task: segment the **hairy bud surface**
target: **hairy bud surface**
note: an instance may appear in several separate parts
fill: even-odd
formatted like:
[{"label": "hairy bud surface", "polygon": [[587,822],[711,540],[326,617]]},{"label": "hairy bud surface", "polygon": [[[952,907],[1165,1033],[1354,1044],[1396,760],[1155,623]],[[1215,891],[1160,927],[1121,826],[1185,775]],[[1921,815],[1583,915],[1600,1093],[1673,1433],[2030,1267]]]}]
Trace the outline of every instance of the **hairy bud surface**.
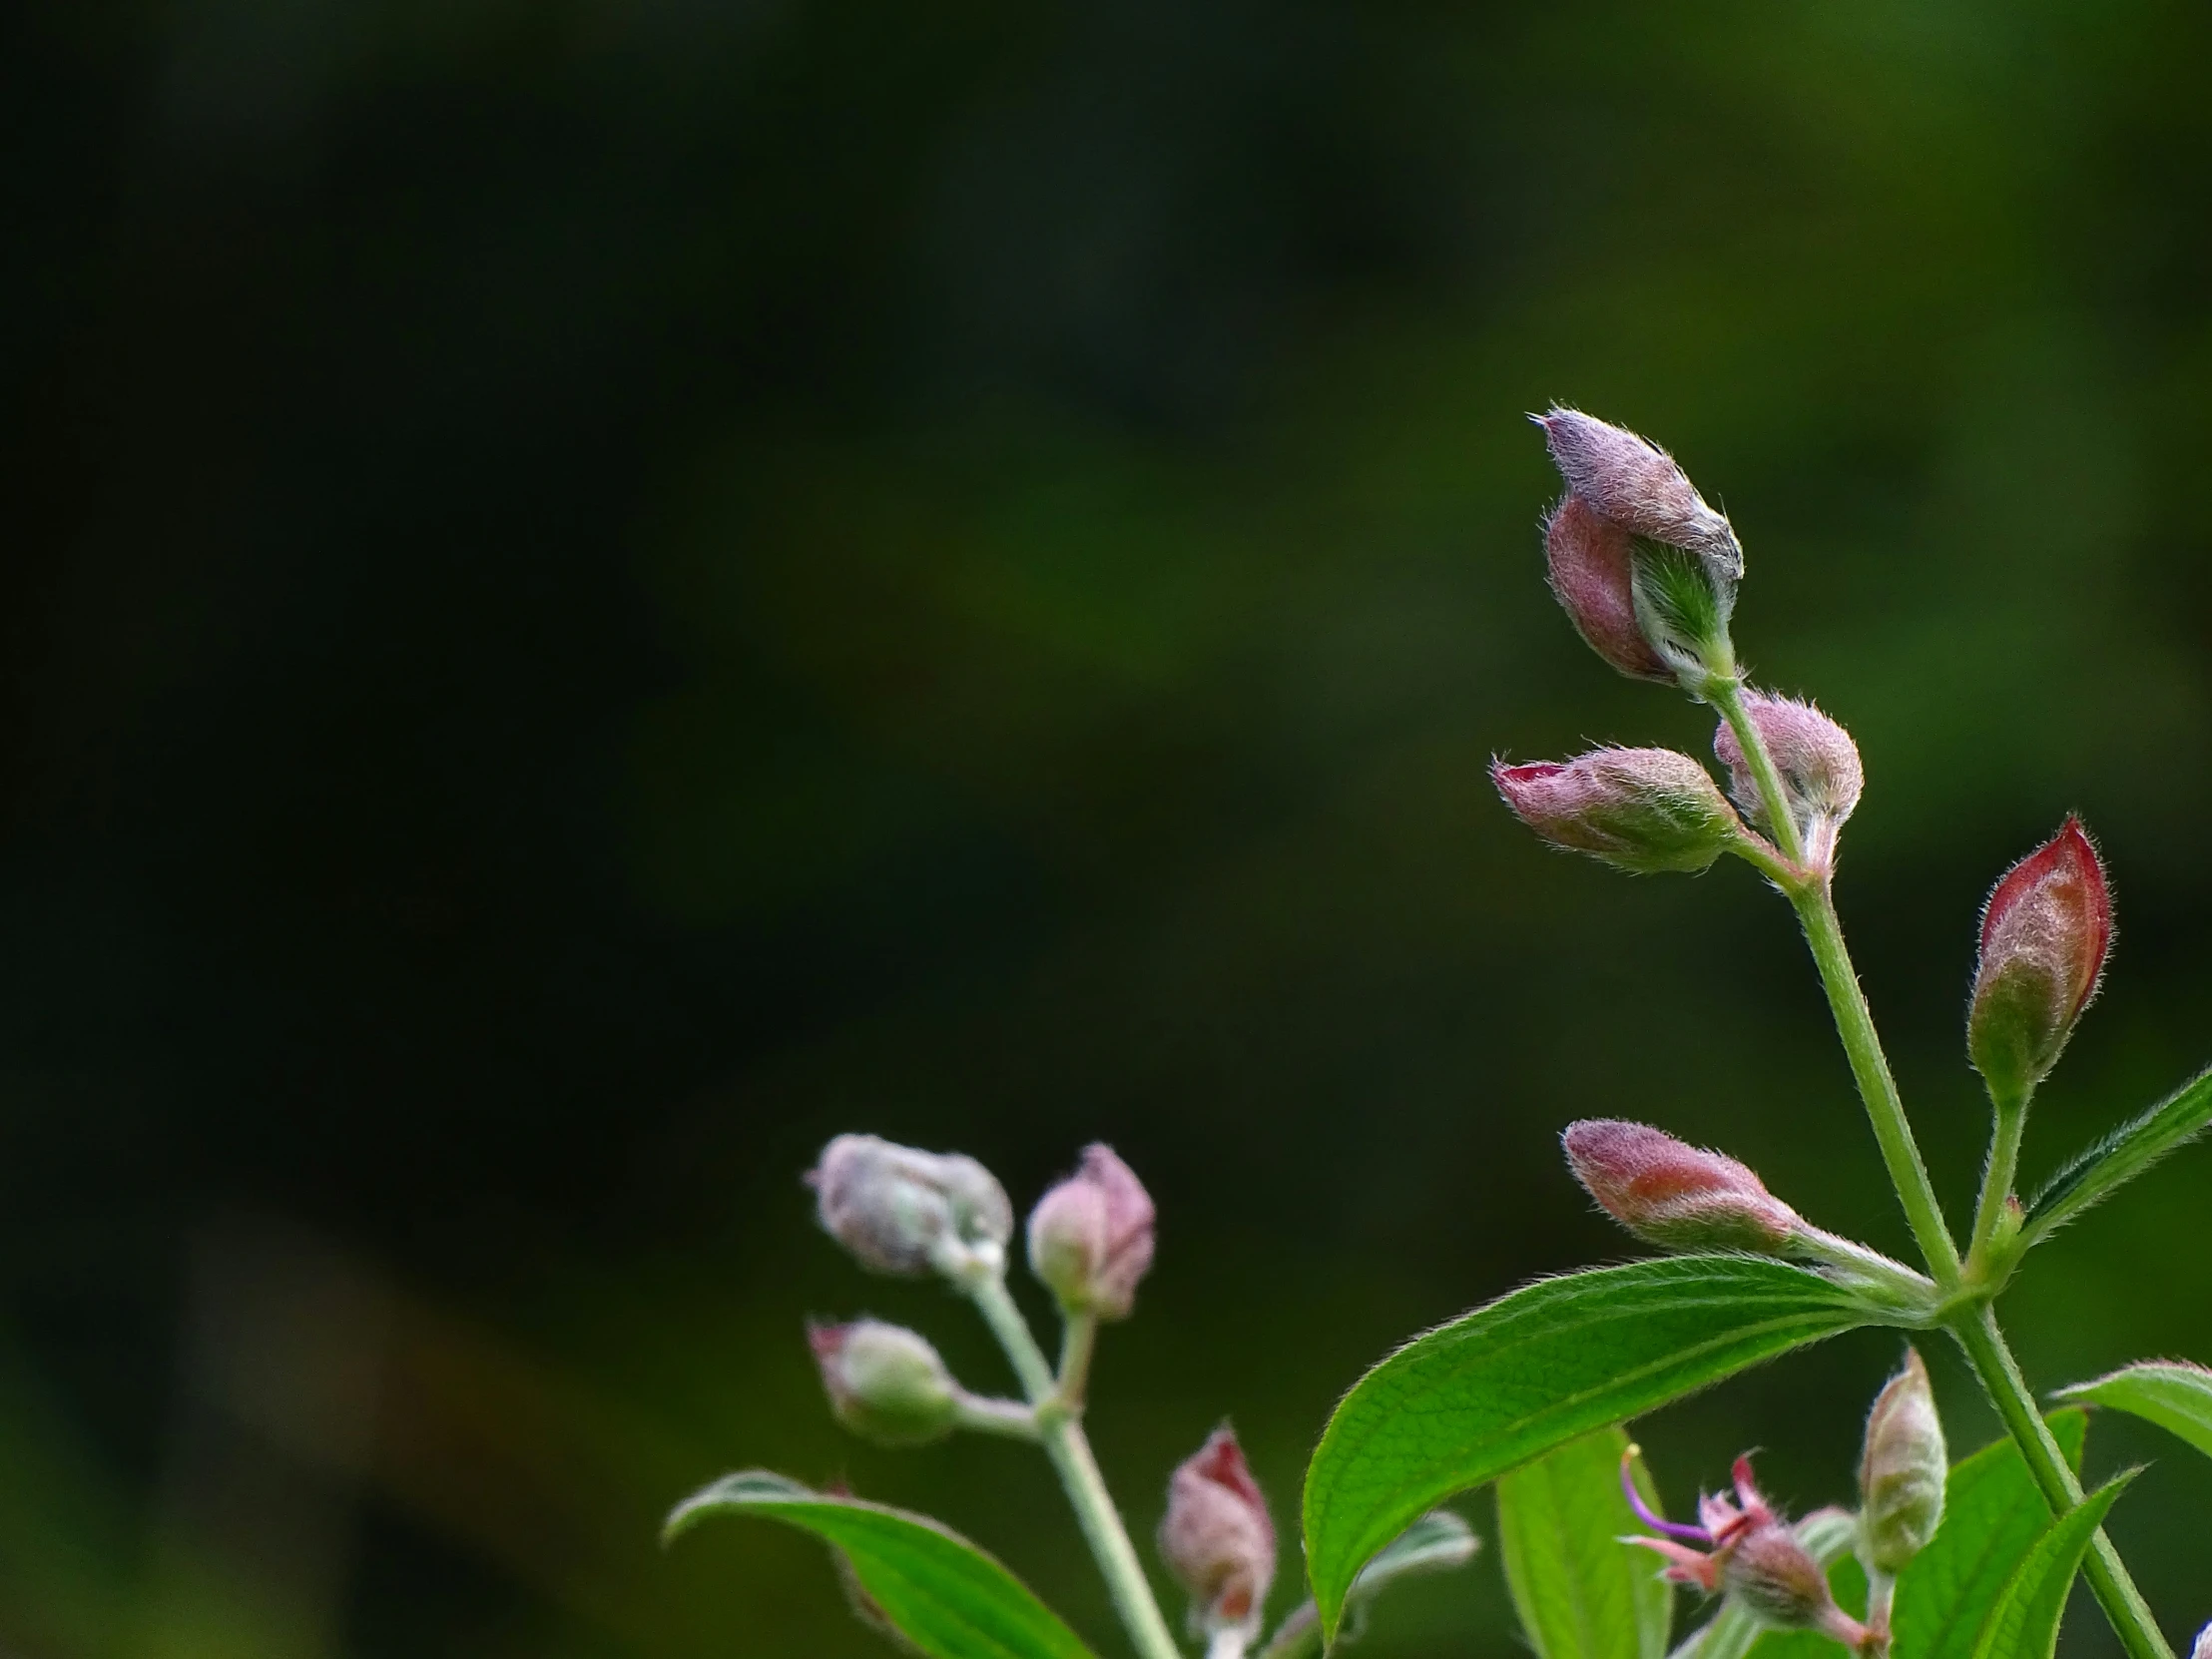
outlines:
[{"label": "hairy bud surface", "polygon": [[820,1224],[864,1266],[881,1273],[914,1278],[934,1271],[956,1277],[1000,1262],[1013,1226],[1012,1206],[997,1180],[976,1160],[959,1154],[930,1154],[865,1135],[846,1134],[833,1138],[807,1179],[817,1192]]},{"label": "hairy bud surface", "polygon": [[2078,819],[2069,817],[2056,835],[2015,864],[1997,883],[1983,912],[1979,956],[1968,1017],[1969,1053],[1993,1096],[2001,1100],[2021,1097],[2049,1072],[2098,986],[2113,932],[2111,897],[2102,862]]},{"label": "hairy bud surface", "polygon": [[1772,1255],[1784,1253],[1802,1224],[1794,1209],[1771,1195],[1755,1172],[1731,1157],[1692,1146],[1652,1126],[1618,1120],[1582,1120],[1568,1126],[1561,1139],[1575,1178],[1608,1214],[1638,1238],[1665,1249],[1679,1251],[1737,1249]]},{"label": "hairy bud surface", "polygon": [[895,1447],[925,1444],[947,1435],[957,1423],[962,1392],[931,1344],[911,1330],[872,1320],[841,1325],[809,1327],[808,1336],[834,1415],[847,1429],[878,1444]]},{"label": "hairy bud surface", "polygon": [[1941,1520],[1948,1465],[1947,1450],[1927,1370],[1916,1350],[1908,1348],[1905,1365],[1878,1395],[1867,1422],[1860,1471],[1862,1556],[1869,1569],[1895,1577],[1929,1544]]},{"label": "hairy bud surface", "polygon": [[1509,808],[1541,837],[1555,846],[1581,851],[1633,872],[1698,871],[1708,867],[1741,831],[1740,822],[1705,769],[1686,755],[1659,749],[1600,749],[1564,763],[1492,764],[1492,781]]},{"label": "hairy bud surface", "polygon": [[1170,1482],[1168,1506],[1157,1536],[1162,1559],[1191,1596],[1191,1628],[1204,1636],[1228,1629],[1256,1630],[1276,1566],[1276,1535],[1263,1497],[1232,1430],[1224,1425],[1175,1470]]},{"label": "hairy bud surface", "polygon": [[[1845,729],[1813,705],[1747,689],[1743,706],[1779,773],[1787,810],[1810,862],[1816,869],[1832,867],[1837,834],[1856,808],[1864,791],[1864,769],[1857,747]],[[1715,735],[1715,754],[1730,772],[1730,794],[1749,820],[1774,832],[1758,783],[1734,730],[1723,721]]]},{"label": "hairy bud surface", "polygon": [[1645,637],[1634,600],[1633,534],[1570,491],[1556,506],[1544,525],[1549,587],[1586,644],[1617,671],[1634,678],[1671,682],[1675,673]]},{"label": "hairy bud surface", "polygon": [[1108,1146],[1097,1143],[1085,1149],[1079,1171],[1049,1190],[1031,1213],[1026,1231],[1031,1268],[1067,1312],[1089,1314],[1105,1320],[1122,1320],[1132,1311],[1136,1289],[1154,1259],[1156,1210],[1136,1174]]}]

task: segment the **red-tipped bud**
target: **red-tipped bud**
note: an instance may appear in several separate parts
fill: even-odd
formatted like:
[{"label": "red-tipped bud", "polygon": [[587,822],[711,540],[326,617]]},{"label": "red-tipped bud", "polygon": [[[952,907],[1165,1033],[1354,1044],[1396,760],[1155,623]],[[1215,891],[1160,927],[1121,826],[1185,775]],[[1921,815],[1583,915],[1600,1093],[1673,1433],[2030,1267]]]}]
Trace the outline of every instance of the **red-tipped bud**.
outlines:
[{"label": "red-tipped bud", "polygon": [[1916,1350],[1908,1348],[1906,1364],[1877,1396],[1867,1423],[1860,1472],[1862,1557],[1878,1573],[1896,1576],[1929,1544],[1941,1519],[1948,1464],[1946,1444],[1926,1368]]},{"label": "red-tipped bud", "polygon": [[915,1277],[934,1271],[956,1277],[998,1266],[1013,1225],[1011,1203],[995,1178],[976,1160],[959,1154],[932,1155],[865,1135],[847,1135],[832,1139],[807,1180],[817,1190],[820,1224],[864,1266],[886,1274]]},{"label": "red-tipped bud", "polygon": [[1491,779],[1509,808],[1540,836],[1556,846],[1585,852],[1634,872],[1695,871],[1706,869],[1740,831],[1740,823],[1706,770],[1688,756],[1657,749],[1600,749],[1565,763],[1492,764]]},{"label": "red-tipped bud", "polygon": [[1707,506],[1674,458],[1635,433],[1572,409],[1556,407],[1533,419],[1542,427],[1551,455],[1572,493],[1631,534],[1699,554],[1718,577],[1732,582],[1743,575],[1743,554],[1728,519]]},{"label": "red-tipped bud", "polygon": [[1574,1176],[1602,1209],[1640,1240],[1673,1251],[1732,1249],[1773,1255],[1785,1252],[1802,1223],[1792,1208],[1770,1194],[1756,1173],[1734,1158],[1694,1147],[1651,1126],[1618,1120],[1583,1120],[1570,1125],[1561,1138]]},{"label": "red-tipped bud", "polygon": [[[1787,807],[1810,863],[1817,868],[1831,867],[1837,833],[1856,809],[1864,789],[1864,770],[1856,745],[1842,726],[1810,704],[1747,690],[1743,703],[1779,774]],[[1730,772],[1730,793],[1749,819],[1772,832],[1765,802],[1733,729],[1724,722],[1715,734],[1715,753]]]},{"label": "red-tipped bud", "polygon": [[1549,585],[1581,637],[1602,658],[1621,673],[1635,678],[1671,682],[1675,673],[1644,636],[1635,605],[1633,575],[1633,539],[1629,530],[1607,518],[1579,496],[1570,492],[1562,498],[1544,525]]},{"label": "red-tipped bud", "polygon": [[957,1423],[962,1392],[933,1347],[916,1333],[872,1319],[839,1326],[810,1326],[808,1337],[835,1417],[861,1437],[888,1447],[926,1444],[949,1433]]},{"label": "red-tipped bud", "polygon": [[2113,932],[2111,900],[2102,862],[2077,818],[2069,817],[2055,836],[2014,865],[1996,885],[1983,912],[1978,965],[1969,1010],[1969,1052],[1993,1097],[2019,1099],[2050,1071],[2099,982]]},{"label": "red-tipped bud", "polygon": [[1232,1429],[1216,1429],[1199,1451],[1176,1468],[1169,1486],[1168,1507],[1157,1534],[1161,1557],[1191,1596],[1190,1624],[1203,1636],[1230,1629],[1256,1631],[1276,1567],[1276,1536],[1262,1492],[1253,1478]]},{"label": "red-tipped bud", "polygon": [[1085,1149],[1079,1171],[1049,1190],[1028,1218],[1027,1235],[1030,1266],[1067,1312],[1092,1314],[1107,1321],[1126,1318],[1132,1310],[1136,1288],[1154,1259],[1154,1205],[1134,1172],[1107,1145],[1095,1144]]}]

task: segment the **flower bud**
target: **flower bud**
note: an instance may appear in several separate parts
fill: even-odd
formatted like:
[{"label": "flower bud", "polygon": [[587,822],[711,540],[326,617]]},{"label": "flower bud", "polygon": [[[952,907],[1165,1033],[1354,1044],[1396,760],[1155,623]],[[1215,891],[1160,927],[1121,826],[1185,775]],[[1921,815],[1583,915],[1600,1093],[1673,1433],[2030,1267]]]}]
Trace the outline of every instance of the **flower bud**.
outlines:
[{"label": "flower bud", "polygon": [[1263,1498],[1232,1430],[1226,1426],[1215,1431],[1197,1453],[1178,1466],[1171,1478],[1167,1511],[1158,1530],[1158,1546],[1163,1560],[1191,1597],[1190,1625],[1195,1632],[1207,1636],[1226,1629],[1257,1630],[1276,1566],[1276,1535]]},{"label": "flower bud", "polygon": [[1632,534],[1571,491],[1557,505],[1544,526],[1549,586],[1585,643],[1619,672],[1635,678],[1671,682],[1675,674],[1642,633],[1634,597]]},{"label": "flower bud", "polygon": [[1079,1171],[1048,1191],[1029,1217],[1027,1228],[1029,1261],[1036,1276],[1053,1292],[1063,1310],[1111,1320],[1125,1319],[1132,1310],[1136,1288],[1151,1264],[1154,1252],[1154,1206],[1134,1172],[1106,1145],[1095,1144],[1085,1149]]},{"label": "flower bud", "polygon": [[821,1225],[865,1267],[887,1274],[915,1277],[934,1271],[955,1277],[997,1265],[1013,1225],[1011,1205],[999,1183],[976,1160],[958,1154],[936,1155],[902,1147],[872,1136],[847,1134],[833,1138],[807,1179],[817,1194]]},{"label": "flower bud", "polygon": [[945,1436],[957,1423],[962,1392],[932,1346],[916,1332],[865,1318],[842,1326],[809,1326],[808,1337],[835,1417],[848,1429],[878,1444],[897,1447],[925,1444]]},{"label": "flower bud", "polygon": [[1635,535],[1698,554],[1718,577],[1732,583],[1743,574],[1743,554],[1729,521],[1706,504],[1673,458],[1635,433],[1571,409],[1555,406],[1543,415],[1530,417],[1542,428],[1552,457],[1570,490],[1607,519]]},{"label": "flower bud", "polygon": [[2212,1624],[2208,1624],[2197,1636],[2192,1651],[2191,1659],[2212,1659]]},{"label": "flower bud", "polygon": [[[1811,866],[1824,869],[1832,865],[1836,834],[1857,807],[1864,788],[1864,768],[1853,740],[1840,725],[1812,705],[1749,690],[1744,697],[1745,708],[1779,773],[1787,807]],[[1733,729],[1724,722],[1715,733],[1715,754],[1730,771],[1730,793],[1749,820],[1774,832],[1757,782]]]},{"label": "flower bud", "polygon": [[1575,1178],[1603,1209],[1637,1238],[1671,1251],[1735,1249],[1770,1255],[1783,1254],[1802,1225],[1794,1209],[1771,1195],[1755,1172],[1731,1157],[1691,1146],[1651,1126],[1617,1120],[1582,1120],[1568,1126],[1561,1139]]},{"label": "flower bud", "polygon": [[1926,1368],[1916,1350],[1908,1348],[1905,1365],[1877,1396],[1867,1423],[1860,1472],[1862,1555],[1871,1571],[1892,1576],[1901,1573],[1934,1536],[1941,1517],[1948,1463],[1944,1438]]},{"label": "flower bud", "polygon": [[2097,989],[2112,934],[2111,902],[2103,865],[2077,818],[2069,817],[2055,837],[2016,863],[1997,883],[1983,912],[1978,964],[1969,1009],[1969,1052],[1992,1095],[2001,1101],[2022,1098],[2054,1065],[2080,1014]]},{"label": "flower bud", "polygon": [[1726,1554],[1719,1578],[1723,1591],[1762,1622],[1783,1628],[1819,1630],[1853,1647],[1866,1640],[1867,1632],[1837,1605],[1826,1572],[1783,1520],[1772,1519],[1749,1530]]},{"label": "flower bud", "polygon": [[1596,750],[1565,763],[1533,763],[1520,766],[1492,765],[1491,779],[1510,810],[1543,838],[1560,847],[1586,852],[1633,872],[1698,871],[1707,868],[1741,830],[1739,821],[1704,768],[1688,757],[1662,749],[1609,749]]}]

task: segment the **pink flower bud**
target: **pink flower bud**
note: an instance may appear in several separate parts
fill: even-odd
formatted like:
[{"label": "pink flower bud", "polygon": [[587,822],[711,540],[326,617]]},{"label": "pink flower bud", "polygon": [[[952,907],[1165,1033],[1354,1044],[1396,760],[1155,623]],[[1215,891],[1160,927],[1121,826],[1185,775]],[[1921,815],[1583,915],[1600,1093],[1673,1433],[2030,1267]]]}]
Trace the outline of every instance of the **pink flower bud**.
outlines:
[{"label": "pink flower bud", "polygon": [[1199,1451],[1176,1468],[1169,1486],[1168,1507],[1157,1534],[1161,1557],[1192,1598],[1190,1623],[1195,1632],[1205,1635],[1228,1629],[1256,1631],[1276,1567],[1276,1537],[1263,1495],[1253,1478],[1232,1429],[1216,1429]]},{"label": "pink flower bud", "polygon": [[1622,673],[1635,678],[1671,682],[1676,676],[1643,634],[1634,599],[1631,533],[1570,491],[1560,501],[1545,524],[1549,586],[1582,638],[1599,656]]},{"label": "pink flower bud", "polygon": [[1136,1289],[1154,1256],[1154,1206],[1134,1172],[1106,1145],[1095,1144],[1085,1149],[1079,1171],[1049,1190],[1030,1215],[1027,1228],[1029,1259],[1034,1273],[1053,1291],[1063,1310],[1111,1320],[1125,1319],[1132,1310]]},{"label": "pink flower bud", "polygon": [[1550,452],[1569,489],[1606,518],[1633,534],[1700,554],[1717,577],[1733,582],[1743,575],[1743,554],[1728,519],[1707,506],[1673,457],[1634,433],[1572,409],[1556,407],[1533,419],[1543,428]]},{"label": "pink flower bud", "polygon": [[2191,1659],[2212,1659],[2212,1624],[2208,1624],[2196,1637],[2192,1652]]},{"label": "pink flower bud", "polygon": [[910,1446],[928,1443],[949,1433],[957,1422],[962,1392],[932,1346],[915,1332],[873,1320],[863,1320],[840,1326],[811,1326],[807,1334],[835,1417],[853,1432],[884,1446]]},{"label": "pink flower bud", "polygon": [[1587,852],[1619,867],[1638,872],[1706,869],[1742,830],[1738,819],[1704,768],[1685,755],[1658,749],[1599,749],[1566,763],[1492,764],[1491,779],[1510,810],[1541,836],[1556,846]]},{"label": "pink flower bud", "polygon": [[[1744,705],[1780,775],[1787,807],[1812,867],[1824,869],[1832,866],[1837,833],[1856,809],[1864,789],[1864,768],[1853,740],[1839,724],[1812,705],[1755,691],[1746,691]],[[1730,793],[1749,819],[1772,832],[1763,798],[1733,729],[1724,722],[1715,734],[1715,753],[1731,774]]]},{"label": "pink flower bud", "polygon": [[1947,1476],[1947,1448],[1925,1366],[1915,1349],[1908,1348],[1905,1366],[1886,1385],[1873,1405],[1866,1428],[1860,1473],[1862,1550],[1867,1566],[1895,1577],[1929,1544],[1940,1522]]},{"label": "pink flower bud", "polygon": [[871,1136],[847,1134],[830,1141],[808,1180],[818,1194],[818,1214],[823,1227],[865,1267],[887,1274],[912,1277],[935,1271],[956,1276],[998,1263],[1013,1226],[1011,1205],[999,1183],[976,1160],[958,1154],[931,1155]]},{"label": "pink flower bud", "polygon": [[1979,957],[1969,1010],[1969,1052],[1991,1093],[2000,1100],[2020,1098],[2051,1069],[2099,982],[2113,930],[2110,895],[2102,862],[2077,818],[2069,817],[2055,837],[2016,863],[1993,888],[1982,917]]},{"label": "pink flower bud", "polygon": [[1853,1648],[1867,1641],[1867,1631],[1836,1604],[1825,1570],[1798,1540],[1790,1525],[1776,1517],[1750,1529],[1727,1553],[1719,1578],[1724,1592],[1764,1623],[1784,1628],[1818,1630]]},{"label": "pink flower bud", "polygon": [[1691,1146],[1651,1126],[1618,1120],[1582,1120],[1568,1126],[1561,1139],[1574,1176],[1600,1207],[1636,1237],[1667,1250],[1684,1251],[1735,1249],[1773,1255],[1785,1252],[1802,1224],[1793,1209],[1770,1194],[1756,1173],[1735,1159]]}]

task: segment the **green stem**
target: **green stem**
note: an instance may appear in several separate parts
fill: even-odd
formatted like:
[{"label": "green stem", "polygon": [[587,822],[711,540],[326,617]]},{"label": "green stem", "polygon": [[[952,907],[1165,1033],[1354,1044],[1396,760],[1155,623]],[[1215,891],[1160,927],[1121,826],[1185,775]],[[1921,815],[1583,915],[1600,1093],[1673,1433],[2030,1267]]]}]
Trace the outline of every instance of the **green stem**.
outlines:
[{"label": "green stem", "polygon": [[1749,716],[1742,697],[1741,682],[1735,676],[1731,652],[1728,674],[1718,675],[1705,686],[1701,695],[1719,714],[1732,731],[1752,773],[1768,820],[1767,826],[1776,847],[1791,865],[1801,864],[1805,852],[1779,772],[1764,741]]},{"label": "green stem", "polygon": [[1988,1272],[1990,1254],[2004,1219],[2006,1200],[2011,1197],[2023,1132],[2027,1101],[2025,1095],[2013,1100],[1993,1099],[1994,1125],[1976,1214],[1973,1236],[1968,1259],[1979,1276]]},{"label": "green stem", "polygon": [[[2039,1410],[1989,1307],[1984,1304],[1960,1317],[1951,1327],[2054,1515],[2062,1514],[2082,1500],[2083,1490]],[[2151,1612],[2103,1530],[2098,1531],[2082,1568],[2112,1627],[2132,1659],[2174,1659]]]},{"label": "green stem", "polygon": [[1007,1291],[1000,1273],[977,1275],[963,1287],[1000,1343],[1035,1410],[1044,1448],[1056,1469],[1128,1634],[1142,1659],[1182,1659],[1077,1417],[1058,1397],[1054,1375],[1028,1326]]}]

